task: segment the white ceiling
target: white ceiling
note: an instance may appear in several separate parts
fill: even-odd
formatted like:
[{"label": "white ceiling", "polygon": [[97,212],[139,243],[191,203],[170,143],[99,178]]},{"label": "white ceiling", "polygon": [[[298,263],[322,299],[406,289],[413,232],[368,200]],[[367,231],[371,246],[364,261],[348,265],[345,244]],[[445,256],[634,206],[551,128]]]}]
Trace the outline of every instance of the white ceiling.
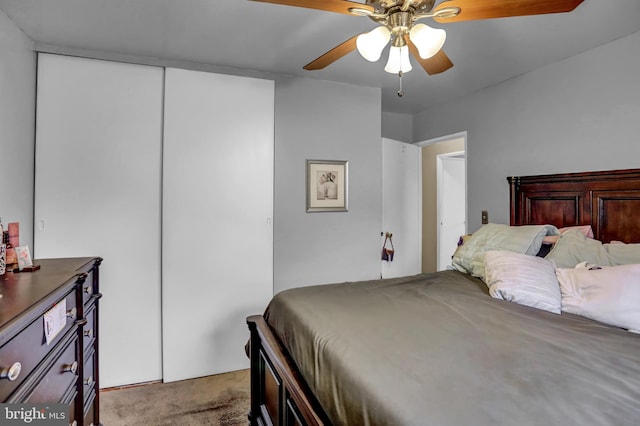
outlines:
[{"label": "white ceiling", "polygon": [[132,55],[170,61],[181,61],[301,76],[382,88],[384,112],[415,113],[598,46],[640,30],[640,0],[586,0],[571,13],[442,24],[424,21],[432,26],[447,29],[447,39],[443,48],[454,64],[453,68],[439,75],[429,76],[417,64],[403,79],[405,97],[397,98],[398,77],[383,71],[385,56],[377,63],[367,62],[354,51],[323,70],[305,72],[304,65],[354,35],[374,28],[376,24],[368,18],[244,0],[0,0],[0,7],[37,45]]}]

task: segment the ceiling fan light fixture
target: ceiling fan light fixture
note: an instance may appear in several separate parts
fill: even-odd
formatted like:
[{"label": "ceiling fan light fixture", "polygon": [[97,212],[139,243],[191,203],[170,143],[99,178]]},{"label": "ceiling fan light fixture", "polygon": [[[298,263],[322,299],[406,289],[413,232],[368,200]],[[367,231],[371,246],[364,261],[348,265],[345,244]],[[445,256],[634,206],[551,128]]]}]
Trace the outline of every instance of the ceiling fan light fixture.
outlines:
[{"label": "ceiling fan light fixture", "polygon": [[411,40],[418,50],[419,54],[422,59],[427,59],[433,57],[444,45],[446,38],[446,32],[442,29],[436,29],[423,24],[417,24],[412,27],[409,34]]},{"label": "ceiling fan light fixture", "polygon": [[391,46],[389,52],[389,56],[388,61],[384,69],[387,73],[397,74],[402,72],[403,74],[412,70],[412,68],[409,57],[409,51],[408,46],[404,45],[405,46]]},{"label": "ceiling fan light fixture", "polygon": [[372,13],[372,11],[368,9],[357,7],[352,7],[348,9],[348,12],[356,16],[370,16]]},{"label": "ceiling fan light fixture", "polygon": [[359,35],[356,40],[356,46],[358,51],[362,57],[371,62],[375,62],[378,61],[384,48],[388,43],[392,34],[386,26],[380,26],[367,33]]}]

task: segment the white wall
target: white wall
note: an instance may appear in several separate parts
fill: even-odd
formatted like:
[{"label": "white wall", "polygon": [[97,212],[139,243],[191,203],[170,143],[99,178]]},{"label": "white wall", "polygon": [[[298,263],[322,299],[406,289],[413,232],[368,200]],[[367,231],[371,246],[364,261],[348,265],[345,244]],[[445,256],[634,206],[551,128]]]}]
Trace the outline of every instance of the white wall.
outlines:
[{"label": "white wall", "polygon": [[467,153],[469,231],[473,232],[481,225],[481,210],[488,209],[490,222],[509,223],[509,192],[506,176],[632,168],[640,168],[640,31],[631,35],[565,60],[550,65],[417,115],[414,121],[414,134],[417,141],[468,130]]},{"label": "white wall", "polygon": [[[380,274],[379,245],[380,241],[382,193],[381,168],[381,90],[324,81],[295,78],[276,80],[275,129],[275,204],[274,227],[274,293],[290,287],[340,281],[378,278]],[[349,212],[306,213],[305,196],[305,159],[349,160]]]},{"label": "white wall", "polygon": [[21,243],[33,247],[33,235],[32,231],[33,219],[34,150],[36,67],[36,56],[33,50],[33,42],[0,10],[0,188],[0,217],[5,227],[8,222],[19,221],[21,228]]}]

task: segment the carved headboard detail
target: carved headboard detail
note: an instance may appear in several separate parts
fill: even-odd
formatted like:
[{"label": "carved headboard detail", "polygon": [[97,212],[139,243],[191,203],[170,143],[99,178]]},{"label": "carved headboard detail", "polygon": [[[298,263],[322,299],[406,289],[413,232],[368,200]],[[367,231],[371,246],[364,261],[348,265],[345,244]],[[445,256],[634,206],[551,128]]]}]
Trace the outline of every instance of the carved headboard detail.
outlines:
[{"label": "carved headboard detail", "polygon": [[640,169],[622,170],[512,177],[507,178],[510,185],[510,225],[550,224],[560,227],[591,224],[596,239],[606,243],[615,240],[631,243],[640,243]]}]

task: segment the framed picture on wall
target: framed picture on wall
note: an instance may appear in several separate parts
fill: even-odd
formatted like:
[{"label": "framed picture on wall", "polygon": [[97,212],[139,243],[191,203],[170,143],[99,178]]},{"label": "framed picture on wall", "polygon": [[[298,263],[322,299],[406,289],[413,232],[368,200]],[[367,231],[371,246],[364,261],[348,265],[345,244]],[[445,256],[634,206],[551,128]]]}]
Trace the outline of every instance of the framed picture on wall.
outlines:
[{"label": "framed picture on wall", "polygon": [[306,160],[306,212],[343,212],[348,211],[348,162],[335,160]]}]

